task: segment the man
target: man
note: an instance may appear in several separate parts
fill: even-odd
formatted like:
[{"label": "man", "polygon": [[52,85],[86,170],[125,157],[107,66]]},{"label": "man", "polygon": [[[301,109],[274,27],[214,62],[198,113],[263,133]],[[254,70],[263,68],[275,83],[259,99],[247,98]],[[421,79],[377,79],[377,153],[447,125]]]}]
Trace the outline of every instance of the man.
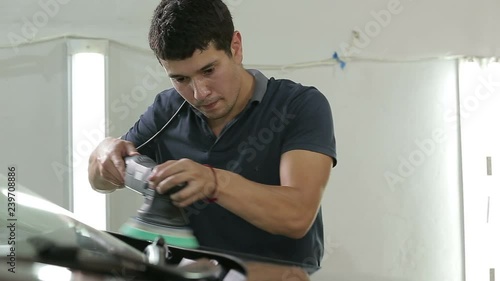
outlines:
[{"label": "man", "polygon": [[[150,46],[173,83],[174,88],[166,90],[157,95],[154,102],[131,129],[121,139],[107,138],[93,152],[89,162],[89,179],[93,188],[102,191],[112,191],[124,184],[124,157],[139,153],[150,156],[159,163],[150,177],[150,187],[162,193],[181,183],[188,183],[185,188],[170,196],[176,205],[182,207],[202,206],[189,216],[190,225],[200,244],[204,246],[315,266],[319,266],[323,253],[323,230],[320,202],[332,168],[336,165],[336,152],[331,109],[327,100],[316,88],[303,86],[288,80],[267,79],[260,71],[243,69],[242,35],[234,29],[230,13],[221,0],[163,0],[155,10],[149,35]],[[146,142],[158,132],[170,118],[170,122],[164,130],[138,152],[135,148]],[[199,203],[208,198],[213,199],[211,204]]]}]

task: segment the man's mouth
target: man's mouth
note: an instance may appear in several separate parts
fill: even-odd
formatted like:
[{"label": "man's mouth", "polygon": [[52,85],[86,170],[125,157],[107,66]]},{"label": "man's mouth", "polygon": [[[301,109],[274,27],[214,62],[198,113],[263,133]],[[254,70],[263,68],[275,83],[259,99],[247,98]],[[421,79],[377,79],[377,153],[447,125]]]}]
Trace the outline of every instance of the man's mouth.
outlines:
[{"label": "man's mouth", "polygon": [[217,101],[214,101],[210,103],[203,105],[201,107],[207,110],[209,110],[215,107],[217,103],[220,100],[215,100]]}]

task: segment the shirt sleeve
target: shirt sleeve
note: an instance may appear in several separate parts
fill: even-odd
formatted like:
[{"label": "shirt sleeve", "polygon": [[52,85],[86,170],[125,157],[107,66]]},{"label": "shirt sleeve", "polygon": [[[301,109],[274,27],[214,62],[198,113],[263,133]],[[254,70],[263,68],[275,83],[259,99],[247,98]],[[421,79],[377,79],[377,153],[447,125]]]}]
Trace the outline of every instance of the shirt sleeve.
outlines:
[{"label": "shirt sleeve", "polygon": [[311,87],[294,97],[287,106],[283,108],[284,112],[280,114],[287,124],[281,153],[297,149],[307,150],[324,154],[332,157],[334,167],[337,163],[336,142],[334,131],[334,127],[332,111],[329,102],[325,96],[316,89]]}]

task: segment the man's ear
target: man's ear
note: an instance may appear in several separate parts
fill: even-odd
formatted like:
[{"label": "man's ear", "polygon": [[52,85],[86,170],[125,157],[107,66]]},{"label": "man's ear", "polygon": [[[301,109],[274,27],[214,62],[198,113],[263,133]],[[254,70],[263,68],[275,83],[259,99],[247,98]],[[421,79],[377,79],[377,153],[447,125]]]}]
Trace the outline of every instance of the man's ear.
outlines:
[{"label": "man's ear", "polygon": [[231,52],[233,57],[237,62],[241,63],[243,58],[243,51],[241,34],[239,31],[235,31],[233,34],[233,35],[231,43]]}]

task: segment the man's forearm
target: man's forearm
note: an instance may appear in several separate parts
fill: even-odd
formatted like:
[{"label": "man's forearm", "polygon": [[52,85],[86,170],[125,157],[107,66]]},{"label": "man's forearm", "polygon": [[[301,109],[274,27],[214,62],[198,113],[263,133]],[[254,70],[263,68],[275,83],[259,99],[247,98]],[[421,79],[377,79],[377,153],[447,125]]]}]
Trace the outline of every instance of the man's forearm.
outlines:
[{"label": "man's forearm", "polygon": [[[256,183],[228,171],[218,170],[217,172],[219,181],[221,184],[218,189],[218,203],[225,208],[265,231],[297,239],[303,237],[309,229],[316,216],[319,205],[321,199],[322,189],[318,188],[315,195],[304,195],[302,190],[298,188],[286,186],[272,186]],[[308,201],[304,198],[310,198]]]}]

